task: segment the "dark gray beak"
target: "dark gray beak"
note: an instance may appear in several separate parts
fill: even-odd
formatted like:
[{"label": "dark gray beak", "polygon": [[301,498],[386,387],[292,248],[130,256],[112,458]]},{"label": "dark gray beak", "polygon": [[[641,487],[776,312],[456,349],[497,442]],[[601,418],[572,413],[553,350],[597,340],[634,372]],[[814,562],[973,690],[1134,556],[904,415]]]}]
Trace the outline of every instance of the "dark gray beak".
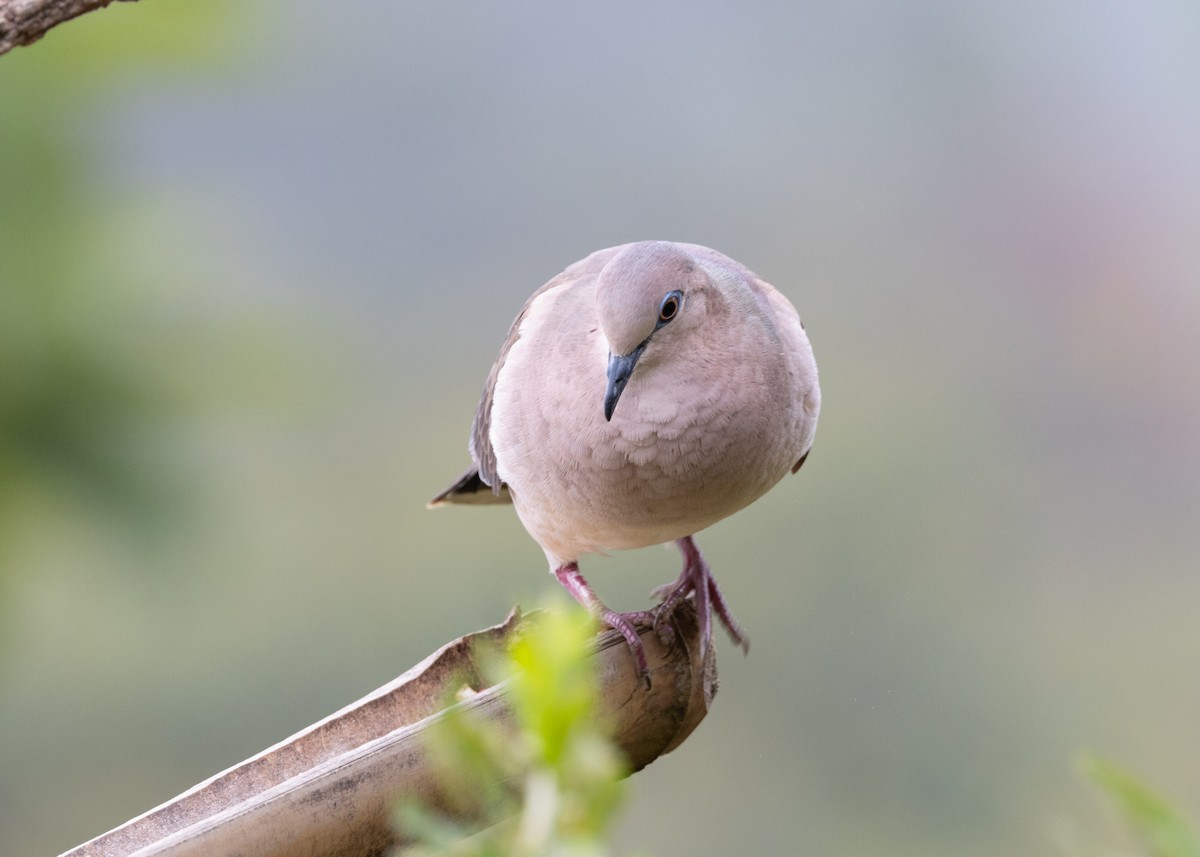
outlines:
[{"label": "dark gray beak", "polygon": [[627,355],[619,356],[610,354],[607,373],[607,387],[604,402],[604,412],[606,421],[610,421],[618,401],[627,384],[636,364],[645,348],[646,343],[644,342]]}]

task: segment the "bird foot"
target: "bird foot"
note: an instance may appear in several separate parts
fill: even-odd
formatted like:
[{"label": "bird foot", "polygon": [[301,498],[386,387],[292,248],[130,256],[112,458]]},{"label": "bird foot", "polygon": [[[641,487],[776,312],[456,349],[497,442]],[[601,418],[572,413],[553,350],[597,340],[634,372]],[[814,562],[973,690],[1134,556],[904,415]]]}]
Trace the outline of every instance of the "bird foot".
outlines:
[{"label": "bird foot", "polygon": [[572,562],[559,567],[554,572],[557,579],[579,603],[606,625],[620,633],[624,638],[634,660],[637,676],[649,689],[651,684],[645,650],[634,623],[655,624],[651,611],[640,611],[629,613],[620,613],[610,610],[595,594],[580,572],[577,563]]},{"label": "bird foot", "polygon": [[669,621],[664,621],[669,615],[669,611],[664,611],[661,604],[650,610],[635,611],[621,614],[635,624],[642,624],[651,627],[665,647],[670,648],[674,643],[676,634],[674,629]]},{"label": "bird foot", "polygon": [[604,608],[597,612],[598,618],[607,626],[621,633],[625,640],[635,661],[635,668],[639,679],[643,680],[649,689],[650,683],[648,664],[644,648],[634,623],[644,618],[645,610],[633,613],[620,613]]},{"label": "bird foot", "polygon": [[650,610],[621,613],[610,610],[595,594],[580,572],[576,562],[567,563],[555,570],[555,576],[574,598],[602,622],[623,636],[633,657],[638,677],[649,687],[650,683],[647,658],[636,625],[649,625],[668,648],[674,643],[676,632],[671,623],[671,618],[679,604],[690,595],[695,598],[700,644],[699,658],[704,659],[712,642],[712,616],[714,612],[733,642],[749,654],[749,639],[743,628],[733,616],[709,568],[692,537],[688,536],[676,542],[684,556],[684,566],[678,578],[672,583],[657,587],[651,594],[652,598],[661,598],[661,602]]},{"label": "bird foot", "polygon": [[684,566],[678,578],[672,583],[657,587],[651,593],[651,598],[662,598],[661,603],[650,612],[653,618],[653,626],[657,632],[664,620],[671,616],[679,603],[689,595],[694,595],[700,632],[701,658],[705,655],[712,638],[712,614],[715,610],[718,619],[735,644],[749,654],[749,639],[743,628],[733,616],[707,564],[691,536],[676,541],[684,557]]}]

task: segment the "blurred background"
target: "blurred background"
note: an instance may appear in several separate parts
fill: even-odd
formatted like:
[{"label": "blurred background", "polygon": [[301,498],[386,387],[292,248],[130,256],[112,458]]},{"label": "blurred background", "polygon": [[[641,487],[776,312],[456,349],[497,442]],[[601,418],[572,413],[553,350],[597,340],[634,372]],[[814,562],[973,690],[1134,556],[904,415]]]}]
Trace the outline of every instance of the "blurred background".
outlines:
[{"label": "blurred background", "polygon": [[[745,659],[720,638],[721,691],[711,715],[687,743],[637,776],[615,847],[663,856],[728,854],[1053,855],[1105,824],[1072,764],[1088,748],[1131,767],[1187,808],[1200,808],[1200,15],[1188,2],[633,4],[182,3],[156,0],[93,12],[0,60],[0,854],[55,854],[146,810],[379,686],[452,637],[500,621],[513,602],[532,603],[557,586],[510,509],[426,510],[423,504],[466,466],[465,436],[488,368],[516,311],[533,289],[588,251],[632,240],[663,237],[712,245],[745,263],[788,295],[803,314],[819,360],[825,405],[814,451],[802,473],[700,541],[754,647]],[[653,549],[586,561],[584,571],[611,606],[630,611],[678,572],[676,552]]]}]

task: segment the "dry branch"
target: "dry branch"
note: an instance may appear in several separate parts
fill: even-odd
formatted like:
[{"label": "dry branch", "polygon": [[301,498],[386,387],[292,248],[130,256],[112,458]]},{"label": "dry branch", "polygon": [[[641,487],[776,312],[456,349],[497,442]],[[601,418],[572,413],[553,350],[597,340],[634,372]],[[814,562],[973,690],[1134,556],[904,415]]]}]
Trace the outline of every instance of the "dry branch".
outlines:
[{"label": "dry branch", "polygon": [[[399,797],[445,806],[435,772],[426,755],[424,735],[444,714],[444,700],[465,690],[470,698],[454,707],[470,707],[490,718],[507,718],[504,684],[487,687],[479,666],[480,647],[502,647],[519,628],[521,619],[515,610],[504,624],[454,640],[387,685],[303,731],[115,829],[69,851],[61,857],[196,857],[234,853],[246,857],[283,857],[294,854],[363,857],[379,855],[396,841],[389,825],[389,809]],[[653,682],[649,690],[637,679],[629,650],[619,633],[599,634],[593,647],[601,683],[601,716],[613,726],[615,741],[636,771],[678,746],[704,717],[716,691],[716,670],[712,646],[703,662],[698,657],[698,634],[692,601],[682,603],[673,618],[677,641],[669,649],[648,628],[642,634]]]},{"label": "dry branch", "polygon": [[[35,42],[54,26],[93,10],[105,7],[115,0],[0,0],[0,56],[15,47],[29,45]],[[134,0],[122,0],[129,3]]]}]

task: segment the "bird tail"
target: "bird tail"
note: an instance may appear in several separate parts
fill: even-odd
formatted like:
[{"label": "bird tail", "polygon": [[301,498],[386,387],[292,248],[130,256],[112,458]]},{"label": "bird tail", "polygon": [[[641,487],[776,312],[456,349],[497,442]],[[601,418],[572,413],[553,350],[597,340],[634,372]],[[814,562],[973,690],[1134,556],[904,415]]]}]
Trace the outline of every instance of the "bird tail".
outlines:
[{"label": "bird tail", "polygon": [[455,482],[428,502],[428,508],[435,508],[446,504],[479,505],[507,504],[512,502],[508,487],[502,483],[500,493],[496,494],[480,477],[478,467],[472,466]]}]

